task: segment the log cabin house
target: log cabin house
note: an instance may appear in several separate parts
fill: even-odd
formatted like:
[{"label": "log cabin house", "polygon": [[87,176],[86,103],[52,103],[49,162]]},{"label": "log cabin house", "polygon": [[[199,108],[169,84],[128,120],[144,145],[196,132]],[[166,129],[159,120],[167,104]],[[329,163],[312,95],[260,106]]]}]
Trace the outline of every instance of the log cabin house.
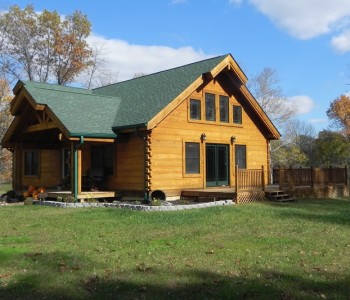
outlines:
[{"label": "log cabin house", "polygon": [[269,141],[281,137],[278,131],[246,87],[247,78],[232,56],[228,54],[91,90],[29,81],[19,81],[13,90],[15,96],[11,104],[11,113],[14,118],[2,141],[2,146],[13,151],[13,188],[17,191],[22,191],[31,185],[71,192],[75,198],[83,198],[86,191],[99,190],[103,198],[116,195],[149,198],[156,190],[168,198],[178,197],[184,189],[209,189],[213,187],[234,187],[236,164],[242,169],[254,169],[264,167],[266,181],[269,173]]}]

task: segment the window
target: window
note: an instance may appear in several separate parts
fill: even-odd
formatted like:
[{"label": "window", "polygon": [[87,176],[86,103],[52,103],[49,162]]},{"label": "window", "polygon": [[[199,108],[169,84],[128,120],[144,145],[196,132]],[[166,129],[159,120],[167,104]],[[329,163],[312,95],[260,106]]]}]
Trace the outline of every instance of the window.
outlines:
[{"label": "window", "polygon": [[200,147],[199,143],[195,143],[187,142],[185,144],[185,166],[186,174],[199,174],[200,172]]},{"label": "window", "polygon": [[191,99],[190,102],[190,119],[199,120],[201,119],[201,102],[202,101],[198,100]]},{"label": "window", "polygon": [[213,94],[206,93],[205,96],[205,104],[206,120],[209,121],[216,121],[216,110],[215,99],[215,95]]},{"label": "window", "polygon": [[100,176],[113,175],[114,173],[114,148],[113,144],[109,144],[107,145],[91,146],[91,175],[94,176]]},{"label": "window", "polygon": [[235,145],[235,162],[238,167],[238,168],[242,169],[246,169],[247,165],[246,160],[246,146],[244,145]]},{"label": "window", "polygon": [[29,150],[24,152],[24,175],[27,176],[38,176],[39,174],[39,151],[35,150],[31,150],[30,152]]},{"label": "window", "polygon": [[229,112],[228,114],[229,106],[229,98],[226,96],[220,96],[220,122],[224,122],[228,123],[229,121]]},{"label": "window", "polygon": [[242,124],[242,108],[241,106],[233,105],[233,123],[238,124]]},{"label": "window", "polygon": [[63,149],[62,152],[62,178],[65,178],[69,176],[70,174],[71,156],[70,149]]}]

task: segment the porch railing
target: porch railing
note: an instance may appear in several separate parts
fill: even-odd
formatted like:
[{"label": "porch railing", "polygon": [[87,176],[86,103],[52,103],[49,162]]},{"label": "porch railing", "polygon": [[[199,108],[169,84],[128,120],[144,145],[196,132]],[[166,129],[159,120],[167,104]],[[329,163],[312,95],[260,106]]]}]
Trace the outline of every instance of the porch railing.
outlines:
[{"label": "porch railing", "polygon": [[241,190],[260,190],[264,191],[265,189],[265,185],[264,168],[262,165],[261,169],[239,169],[237,165],[236,168],[235,177],[236,181],[235,184],[235,188],[237,192]]}]

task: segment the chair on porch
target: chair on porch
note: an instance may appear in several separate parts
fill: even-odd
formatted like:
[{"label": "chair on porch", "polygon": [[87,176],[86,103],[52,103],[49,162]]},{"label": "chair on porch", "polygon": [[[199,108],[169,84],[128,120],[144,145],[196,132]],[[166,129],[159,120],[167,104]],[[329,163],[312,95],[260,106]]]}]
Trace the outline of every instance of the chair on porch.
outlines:
[{"label": "chair on porch", "polygon": [[90,173],[91,181],[91,190],[102,190],[103,186],[104,178],[104,170],[101,168],[97,169],[92,169]]},{"label": "chair on porch", "polygon": [[86,176],[83,176],[83,190],[89,190],[87,191],[96,190],[101,190],[103,189],[104,177],[104,170],[102,169],[91,169]]}]

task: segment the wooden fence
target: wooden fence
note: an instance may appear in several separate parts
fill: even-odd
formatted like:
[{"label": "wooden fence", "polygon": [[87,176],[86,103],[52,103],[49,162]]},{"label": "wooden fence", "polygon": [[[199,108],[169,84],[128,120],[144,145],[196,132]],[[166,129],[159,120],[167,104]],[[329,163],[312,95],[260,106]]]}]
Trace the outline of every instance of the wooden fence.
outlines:
[{"label": "wooden fence", "polygon": [[305,186],[312,187],[316,186],[335,185],[347,185],[348,179],[347,166],[343,167],[339,167],[335,168],[331,167],[327,168],[281,168],[273,170],[274,178],[274,183],[279,184],[279,188],[292,188],[296,186]]}]

